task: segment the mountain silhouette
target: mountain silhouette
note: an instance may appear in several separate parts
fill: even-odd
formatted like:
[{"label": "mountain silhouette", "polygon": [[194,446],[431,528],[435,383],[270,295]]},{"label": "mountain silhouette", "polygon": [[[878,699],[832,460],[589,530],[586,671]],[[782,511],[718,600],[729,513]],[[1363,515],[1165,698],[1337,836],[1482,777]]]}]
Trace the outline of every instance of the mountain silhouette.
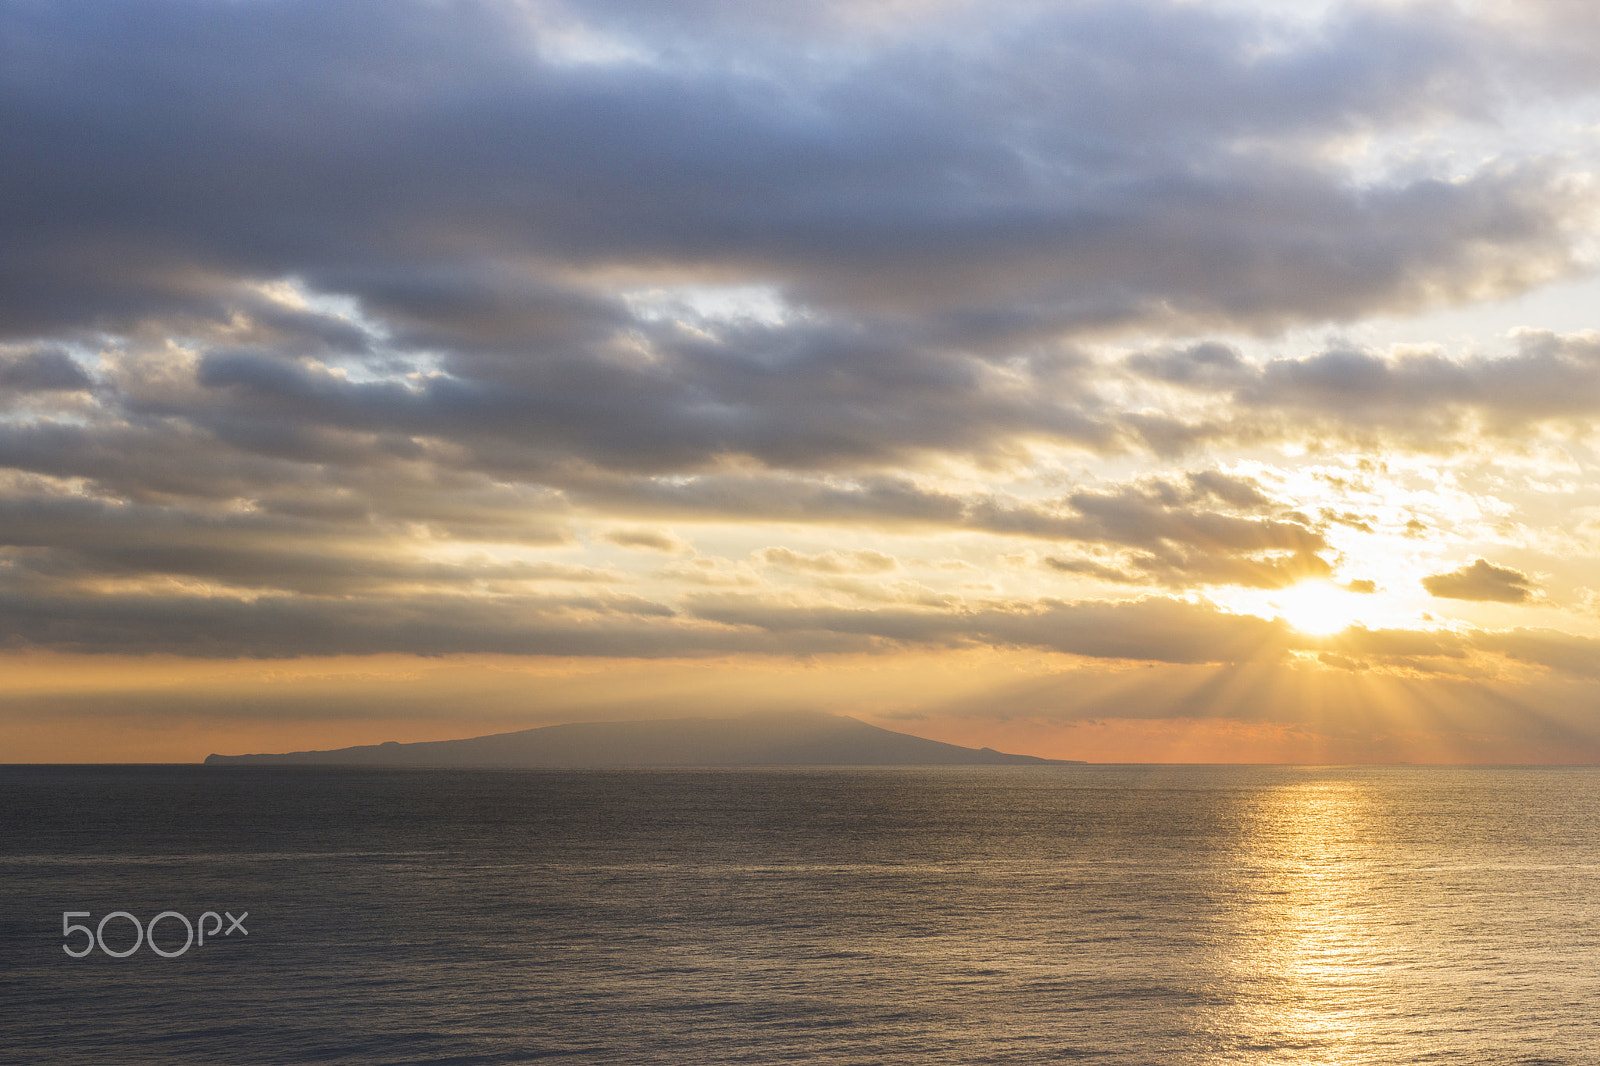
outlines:
[{"label": "mountain silhouette", "polygon": [[466,739],[412,743],[387,743],[328,750],[274,754],[208,755],[207,765],[328,765],[501,768],[667,766],[859,765],[1058,765],[1070,762],[963,747],[879,728],[846,716],[822,714],[793,714],[725,719],[707,718],[564,724]]}]

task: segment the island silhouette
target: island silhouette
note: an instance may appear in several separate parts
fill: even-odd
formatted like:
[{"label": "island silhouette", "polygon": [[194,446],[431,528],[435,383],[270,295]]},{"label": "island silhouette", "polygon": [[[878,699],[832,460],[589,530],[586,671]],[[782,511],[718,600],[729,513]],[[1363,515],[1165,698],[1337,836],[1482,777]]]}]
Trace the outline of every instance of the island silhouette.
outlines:
[{"label": "island silhouette", "polygon": [[1078,762],[1004,753],[986,747],[975,749],[888,730],[842,715],[811,713],[719,718],[692,718],[561,724],[465,739],[409,743],[390,742],[328,750],[270,754],[208,755],[206,765],[338,765],[395,767],[548,768],[681,766],[926,765],[1065,765]]}]

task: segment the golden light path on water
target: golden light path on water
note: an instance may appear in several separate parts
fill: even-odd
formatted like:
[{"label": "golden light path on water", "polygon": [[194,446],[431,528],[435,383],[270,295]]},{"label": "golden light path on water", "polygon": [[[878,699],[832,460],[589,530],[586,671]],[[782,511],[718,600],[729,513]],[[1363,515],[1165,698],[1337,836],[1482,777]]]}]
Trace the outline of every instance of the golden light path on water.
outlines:
[{"label": "golden light path on water", "polygon": [[[1417,922],[1385,907],[1384,876],[1372,847],[1384,819],[1361,782],[1324,780],[1269,790],[1243,828],[1241,873],[1255,885],[1236,905],[1237,928],[1222,966],[1232,970],[1236,987],[1253,990],[1215,1020],[1218,1029],[1233,1033],[1243,1056],[1271,1049],[1297,1062],[1338,1064],[1370,1061],[1388,1020],[1416,1014],[1404,978],[1423,946],[1415,941]],[[1416,1033],[1403,1039],[1406,1056],[1417,1056]],[[1399,1034],[1391,1034],[1397,1050],[1402,1042]]]},{"label": "golden light path on water", "polygon": [[1276,774],[1305,775],[1243,794],[1232,850],[1236,865],[1215,870],[1216,899],[1229,915],[1212,940],[1213,992],[1190,1017],[1209,1048],[1201,1061],[1322,1064],[1326,1066],[1404,1062],[1588,1062],[1593,1040],[1553,1021],[1560,1013],[1592,1002],[1592,983],[1583,960],[1594,945],[1595,906],[1585,895],[1597,872],[1592,834],[1575,830],[1574,813],[1594,804],[1592,772],[1578,770],[1541,776],[1491,768],[1474,775],[1442,768],[1284,769]]}]

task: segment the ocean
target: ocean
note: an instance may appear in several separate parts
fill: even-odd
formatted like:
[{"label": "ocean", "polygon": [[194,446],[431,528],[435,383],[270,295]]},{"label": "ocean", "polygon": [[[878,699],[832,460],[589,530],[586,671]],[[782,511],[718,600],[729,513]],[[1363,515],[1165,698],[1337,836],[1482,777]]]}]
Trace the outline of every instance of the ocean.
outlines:
[{"label": "ocean", "polygon": [[493,771],[170,766],[0,767],[0,1061],[22,1063],[683,1063],[1036,1063],[1597,1064],[1600,1050],[1600,770],[1589,768],[1096,766],[565,771]]}]

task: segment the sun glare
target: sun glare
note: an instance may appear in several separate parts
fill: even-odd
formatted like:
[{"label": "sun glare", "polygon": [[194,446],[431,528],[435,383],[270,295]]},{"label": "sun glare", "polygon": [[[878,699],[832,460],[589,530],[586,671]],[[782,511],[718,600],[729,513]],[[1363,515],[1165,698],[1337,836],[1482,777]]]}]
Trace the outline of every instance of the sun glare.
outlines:
[{"label": "sun glare", "polygon": [[1338,632],[1361,620],[1358,616],[1363,607],[1363,597],[1327,580],[1310,580],[1278,591],[1269,598],[1268,605],[1273,611],[1300,632],[1315,636],[1327,636]]}]

